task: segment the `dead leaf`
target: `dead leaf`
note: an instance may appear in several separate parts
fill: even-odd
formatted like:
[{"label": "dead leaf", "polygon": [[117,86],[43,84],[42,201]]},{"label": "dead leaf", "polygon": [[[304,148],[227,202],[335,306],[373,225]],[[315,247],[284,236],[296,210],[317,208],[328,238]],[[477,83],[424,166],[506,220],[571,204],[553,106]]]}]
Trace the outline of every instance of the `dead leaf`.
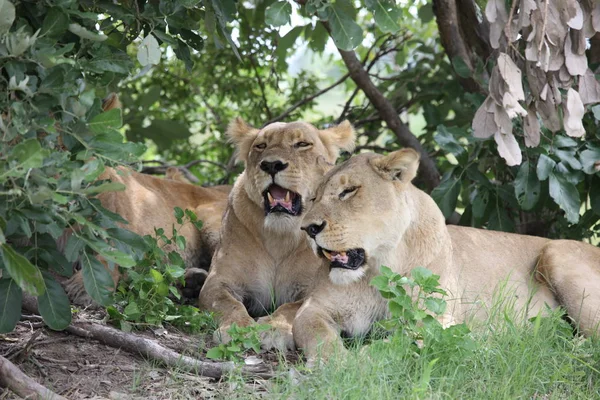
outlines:
[{"label": "dead leaf", "polygon": [[[507,92],[508,88],[506,83],[502,78],[497,65],[492,71],[489,83],[489,91],[490,95],[498,105],[502,103],[503,96],[505,92]],[[490,111],[494,110],[487,110]]]},{"label": "dead leaf", "polygon": [[561,88],[566,89],[570,88],[573,82],[573,78],[568,71],[566,67],[566,65],[563,65],[559,71],[558,75],[558,79],[561,84]]},{"label": "dead leaf", "polygon": [[575,54],[572,48],[571,36],[567,35],[564,46],[565,58],[565,63],[568,70],[571,75],[584,75],[588,68],[587,61],[585,54],[581,55]]},{"label": "dead leaf", "polygon": [[524,100],[525,98],[522,83],[522,75],[521,71],[507,53],[500,53],[498,57],[497,66],[502,77],[508,86],[508,89],[516,100]]},{"label": "dead leaf", "polygon": [[557,6],[556,1],[548,0],[550,1],[544,2],[543,9],[545,10],[546,4],[548,11],[546,16],[547,18],[545,26],[546,28],[546,36],[551,45],[562,47],[563,44],[568,31],[568,29],[562,21],[561,18],[561,13]]},{"label": "dead leaf", "polygon": [[505,109],[501,106],[496,104],[494,111],[494,120],[500,132],[506,134],[512,133],[512,122],[508,114]]},{"label": "dead leaf", "polygon": [[562,128],[562,127],[555,104],[552,100],[548,98],[545,101],[540,99],[536,103],[536,107],[543,122],[543,125],[552,132],[556,132]]},{"label": "dead leaf", "polygon": [[473,135],[475,137],[485,139],[491,137],[498,129],[498,128],[494,120],[494,113],[488,111],[488,108],[493,106],[495,104],[493,100],[489,95],[481,106],[480,106],[475,115],[472,123]]},{"label": "dead leaf", "polygon": [[531,16],[531,12],[538,8],[534,0],[521,0],[519,10],[519,25],[522,27],[526,27],[530,26]]},{"label": "dead leaf", "polygon": [[585,74],[579,78],[578,92],[579,92],[583,105],[591,104],[600,102],[600,83],[596,78],[593,72],[588,68]]},{"label": "dead leaf", "polygon": [[549,52],[549,56],[548,54],[549,60],[547,70],[550,71],[558,71],[563,66],[565,62],[565,58],[563,52],[563,47],[553,46],[555,45],[548,45]]},{"label": "dead leaf", "polygon": [[582,137],[585,133],[582,121],[585,109],[580,96],[578,92],[571,88],[567,91],[566,101],[563,106],[564,114],[564,129],[568,136],[575,137]]},{"label": "dead leaf", "polygon": [[593,29],[597,32],[600,32],[600,2],[596,1],[595,4],[594,8],[592,9],[591,16]]},{"label": "dead leaf", "polygon": [[524,119],[523,123],[523,127],[525,140],[525,145],[528,147],[537,147],[540,142],[540,124],[536,112],[534,104],[532,103],[527,111],[527,115]]},{"label": "dead leaf", "polygon": [[583,28],[583,13],[580,5],[577,1],[573,0],[571,0],[570,3],[574,8],[575,11],[574,16],[570,11],[569,14],[572,18],[567,21],[567,25],[571,28],[577,30],[579,30]]},{"label": "dead leaf", "polygon": [[496,141],[498,148],[498,152],[501,157],[505,159],[508,166],[520,165],[522,161],[522,154],[520,148],[516,139],[512,133],[504,134],[500,132],[496,132],[494,136],[494,140]]},{"label": "dead leaf", "polygon": [[587,41],[583,31],[579,30],[571,29],[569,33],[572,44],[572,50],[575,54],[580,55],[584,55],[585,53]]},{"label": "dead leaf", "polygon": [[539,98],[540,94],[547,82],[546,73],[539,68],[532,62],[526,62],[526,74],[528,83],[531,91],[533,95],[537,98]]},{"label": "dead leaf", "polygon": [[500,42],[504,28],[508,20],[508,16],[505,5],[503,0],[489,0],[486,5],[485,12],[486,17],[490,24],[490,43],[493,48],[499,48]]},{"label": "dead leaf", "polygon": [[527,115],[527,111],[521,106],[517,100],[512,94],[511,92],[506,92],[503,97],[502,105],[504,108],[509,118],[512,119],[519,115],[523,116]]}]

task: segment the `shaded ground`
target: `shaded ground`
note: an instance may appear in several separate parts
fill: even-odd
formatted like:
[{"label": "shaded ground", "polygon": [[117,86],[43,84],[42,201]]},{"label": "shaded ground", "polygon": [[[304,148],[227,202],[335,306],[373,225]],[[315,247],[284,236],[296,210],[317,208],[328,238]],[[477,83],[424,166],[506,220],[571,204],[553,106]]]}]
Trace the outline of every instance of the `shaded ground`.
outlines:
[{"label": "shaded ground", "polygon": [[[48,329],[34,316],[29,320],[21,321],[12,333],[0,336],[0,354],[13,362],[25,373],[53,391],[70,399],[201,399],[243,397],[261,397],[268,392],[269,382],[259,380],[250,382],[235,379],[216,381],[184,372],[164,368],[139,356],[64,332],[55,332]],[[214,345],[208,335],[191,336],[172,330],[137,332],[180,353],[202,358],[206,350]],[[246,362],[268,362],[276,369],[280,361],[278,355],[273,353],[246,354]],[[82,311],[80,317],[101,321],[102,315]],[[0,388],[0,399],[16,399],[19,397]],[[295,359],[295,355],[289,355],[291,359]]]}]

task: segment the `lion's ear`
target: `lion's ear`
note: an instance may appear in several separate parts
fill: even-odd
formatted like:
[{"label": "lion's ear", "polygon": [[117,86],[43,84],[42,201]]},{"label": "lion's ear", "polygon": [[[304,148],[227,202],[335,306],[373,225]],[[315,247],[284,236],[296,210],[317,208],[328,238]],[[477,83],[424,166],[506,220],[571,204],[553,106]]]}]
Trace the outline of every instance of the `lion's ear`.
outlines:
[{"label": "lion's ear", "polygon": [[337,126],[321,131],[321,138],[331,156],[331,161],[335,161],[341,151],[345,151],[352,152],[355,147],[356,133],[352,125],[348,120],[345,120]]},{"label": "lion's ear", "polygon": [[416,175],[419,164],[420,154],[412,148],[406,148],[391,153],[385,156],[376,158],[370,160],[371,164],[376,171],[386,179],[399,180],[406,183],[411,182]]},{"label": "lion's ear", "polygon": [[249,125],[240,117],[237,117],[228,124],[227,135],[232,143],[236,146],[237,152],[237,157],[238,161],[246,161],[251,146],[259,130]]}]

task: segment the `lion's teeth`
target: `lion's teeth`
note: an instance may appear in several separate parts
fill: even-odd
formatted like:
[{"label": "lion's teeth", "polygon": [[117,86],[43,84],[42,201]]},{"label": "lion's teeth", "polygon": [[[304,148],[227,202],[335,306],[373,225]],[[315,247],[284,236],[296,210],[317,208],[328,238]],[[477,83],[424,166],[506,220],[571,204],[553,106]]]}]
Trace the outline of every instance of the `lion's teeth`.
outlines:
[{"label": "lion's teeth", "polygon": [[322,251],[326,258],[330,260],[332,259],[332,257],[330,253],[331,252],[327,252],[329,251],[323,249]]},{"label": "lion's teeth", "polygon": [[273,203],[274,202],[274,198],[273,197],[270,193],[271,192],[267,192],[268,199],[270,203]]},{"label": "lion's teeth", "polygon": [[290,202],[290,192],[288,191],[287,190],[285,198],[285,202],[288,203]]}]

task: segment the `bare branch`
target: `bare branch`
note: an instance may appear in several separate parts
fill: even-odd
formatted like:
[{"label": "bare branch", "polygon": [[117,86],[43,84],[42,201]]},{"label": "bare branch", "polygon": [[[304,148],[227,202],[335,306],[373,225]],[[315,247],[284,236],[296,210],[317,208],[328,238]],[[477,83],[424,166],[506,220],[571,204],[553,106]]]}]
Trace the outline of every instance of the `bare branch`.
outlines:
[{"label": "bare branch", "polygon": [[308,103],[317,97],[327,92],[341,84],[349,77],[349,74],[346,74],[340,78],[340,79],[329,86],[299,101],[282,113],[274,118],[271,119],[264,124],[263,123],[263,127],[272,123],[277,122],[282,120],[291,114],[295,110],[300,107]]},{"label": "bare branch", "polygon": [[259,87],[264,105],[264,108],[268,119],[272,119],[273,117],[270,109],[268,103],[266,95],[266,89],[253,56],[251,54],[248,58],[250,63],[253,68]]},{"label": "bare branch", "polygon": [[[355,51],[338,50],[349,72],[351,77],[358,87],[362,90],[378,112],[382,120],[385,121],[389,129],[393,131],[399,143],[405,147],[411,147],[418,151],[421,155],[421,162],[420,167],[422,180],[430,190],[436,187],[440,181],[440,176],[435,164],[416,137],[412,134],[408,128],[400,119],[397,112],[391,102],[383,96],[383,95],[370,79],[368,72],[357,57]],[[330,31],[327,22],[322,22],[328,31]]]},{"label": "bare branch", "polygon": [[0,356],[0,386],[7,388],[22,398],[33,399],[68,400],[66,398],[55,393],[38,383],[30,377],[25,374],[15,365],[4,357]]}]

